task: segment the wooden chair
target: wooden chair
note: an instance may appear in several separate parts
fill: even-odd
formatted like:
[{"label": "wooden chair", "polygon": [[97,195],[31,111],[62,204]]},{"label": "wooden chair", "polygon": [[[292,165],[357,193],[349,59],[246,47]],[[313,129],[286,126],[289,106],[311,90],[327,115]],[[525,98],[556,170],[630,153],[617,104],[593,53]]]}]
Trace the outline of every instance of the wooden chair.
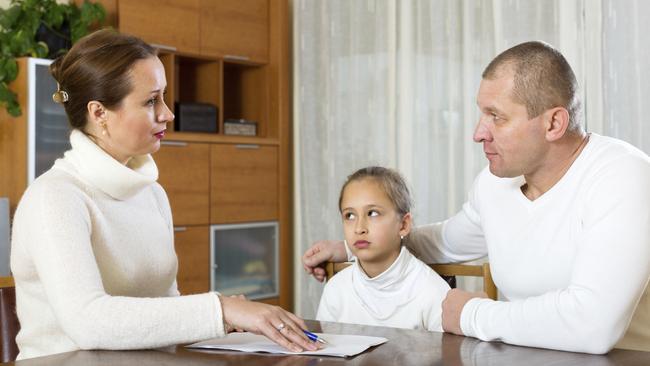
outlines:
[{"label": "wooden chair", "polygon": [[18,348],[15,341],[16,336],[20,328],[20,326],[16,312],[16,303],[15,286],[13,277],[0,277],[0,361],[4,363],[14,361],[18,354]]},{"label": "wooden chair", "polygon": [[[462,276],[483,277],[483,289],[490,299],[497,300],[497,288],[493,280],[491,275],[489,263],[485,263],[481,265],[453,264],[428,264],[431,268],[446,280],[452,288],[456,287],[455,276]],[[332,262],[328,262],[325,267],[328,279],[337,273],[352,264],[350,262],[336,263]]]}]

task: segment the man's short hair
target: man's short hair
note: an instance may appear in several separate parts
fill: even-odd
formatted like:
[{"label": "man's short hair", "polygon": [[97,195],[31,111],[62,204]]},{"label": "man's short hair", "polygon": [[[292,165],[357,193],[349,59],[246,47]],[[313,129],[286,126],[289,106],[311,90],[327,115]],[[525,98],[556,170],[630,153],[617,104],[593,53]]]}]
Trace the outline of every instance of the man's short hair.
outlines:
[{"label": "man's short hair", "polygon": [[525,105],[529,119],[538,116],[548,109],[561,106],[568,110],[570,120],[568,129],[573,132],[580,129],[582,117],[581,104],[578,94],[578,84],[574,73],[569,64],[561,53],[548,44],[538,41],[532,41],[519,44],[503,52],[491,61],[482,74],[483,79],[491,80],[500,76],[501,72],[512,70],[514,74],[513,101]]}]

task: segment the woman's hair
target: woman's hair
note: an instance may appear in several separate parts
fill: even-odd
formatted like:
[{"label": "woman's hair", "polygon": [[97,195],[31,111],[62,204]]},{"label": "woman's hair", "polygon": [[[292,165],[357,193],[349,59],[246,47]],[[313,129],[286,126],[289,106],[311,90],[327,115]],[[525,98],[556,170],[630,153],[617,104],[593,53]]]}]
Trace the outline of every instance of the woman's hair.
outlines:
[{"label": "woman's hair", "polygon": [[119,33],[113,30],[105,29],[93,33],[81,39],[65,54],[56,59],[50,66],[50,72],[58,84],[58,88],[53,97],[58,102],[63,104],[71,126],[83,131],[87,122],[87,104],[93,100],[101,102],[106,108],[113,110],[119,108],[122,101],[133,89],[130,74],[130,70],[137,61],[157,56],[157,51],[142,40],[136,37]]},{"label": "woman's hair", "polygon": [[344,192],[347,186],[352,182],[367,179],[372,179],[380,185],[390,200],[394,205],[401,218],[411,211],[412,201],[409,189],[405,181],[397,171],[388,168],[376,166],[370,166],[358,170],[348,177],[341,189],[339,199],[339,209],[340,211]]}]

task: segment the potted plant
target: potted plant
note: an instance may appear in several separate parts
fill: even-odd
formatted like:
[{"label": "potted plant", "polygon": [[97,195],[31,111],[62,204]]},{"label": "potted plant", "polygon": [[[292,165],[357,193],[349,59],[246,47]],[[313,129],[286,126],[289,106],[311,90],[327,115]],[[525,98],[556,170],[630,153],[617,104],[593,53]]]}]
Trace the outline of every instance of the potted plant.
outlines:
[{"label": "potted plant", "polygon": [[105,17],[105,10],[101,4],[91,3],[87,0],[79,7],[74,3],[60,4],[53,0],[12,0],[8,9],[0,9],[0,105],[4,105],[10,115],[19,116],[21,112],[16,95],[8,88],[8,84],[17,78],[18,69],[16,58],[25,56],[53,58],[64,52],[76,41],[88,33],[90,26],[101,23]]}]

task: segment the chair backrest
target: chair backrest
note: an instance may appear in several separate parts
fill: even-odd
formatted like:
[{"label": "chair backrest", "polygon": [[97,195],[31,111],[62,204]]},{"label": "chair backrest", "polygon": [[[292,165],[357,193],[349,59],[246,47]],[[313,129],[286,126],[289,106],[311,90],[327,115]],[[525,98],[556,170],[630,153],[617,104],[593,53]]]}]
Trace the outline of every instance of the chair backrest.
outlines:
[{"label": "chair backrest", "polygon": [[0,277],[0,361],[4,363],[14,361],[18,354],[18,348],[15,341],[16,336],[20,328],[20,326],[16,312],[16,302],[15,287],[13,277]]},{"label": "chair backrest", "polygon": [[[489,263],[485,263],[481,265],[453,264],[427,264],[431,268],[446,280],[452,288],[455,288],[455,276],[464,276],[483,277],[483,289],[490,299],[497,300],[497,288],[493,280],[491,275]],[[330,278],[337,273],[351,264],[350,262],[344,262],[340,263],[328,262],[325,268],[327,273],[327,277]]]}]

